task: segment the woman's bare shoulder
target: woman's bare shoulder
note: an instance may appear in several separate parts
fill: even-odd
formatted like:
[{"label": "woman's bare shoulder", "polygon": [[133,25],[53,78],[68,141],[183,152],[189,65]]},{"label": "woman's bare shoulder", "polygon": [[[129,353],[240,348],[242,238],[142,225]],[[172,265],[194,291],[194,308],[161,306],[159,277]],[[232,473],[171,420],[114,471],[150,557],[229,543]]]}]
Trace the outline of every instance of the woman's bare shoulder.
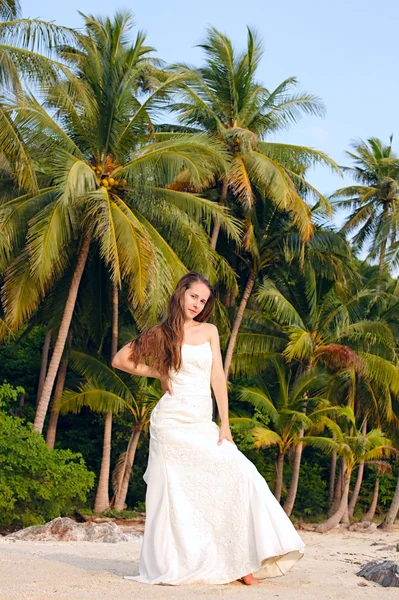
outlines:
[{"label": "woman's bare shoulder", "polygon": [[217,327],[213,324],[209,323],[204,323],[204,324],[206,327],[205,331],[208,336],[209,336],[209,339],[215,339],[219,337],[218,331]]}]

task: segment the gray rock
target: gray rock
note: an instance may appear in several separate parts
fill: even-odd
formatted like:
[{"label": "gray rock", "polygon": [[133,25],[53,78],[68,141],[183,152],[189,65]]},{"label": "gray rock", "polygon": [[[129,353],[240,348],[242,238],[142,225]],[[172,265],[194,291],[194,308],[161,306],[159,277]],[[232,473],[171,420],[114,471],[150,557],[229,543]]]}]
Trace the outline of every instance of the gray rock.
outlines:
[{"label": "gray rock", "polygon": [[366,532],[377,531],[377,524],[369,521],[363,521],[365,522],[360,522],[351,524],[348,528],[348,531],[357,532]]},{"label": "gray rock", "polygon": [[378,548],[377,551],[392,551],[399,552],[399,542],[395,542],[395,543],[383,546],[382,548]]},{"label": "gray rock", "polygon": [[115,523],[110,522],[98,524],[92,522],[84,523],[77,523],[71,519],[59,517],[42,526],[32,526],[6,536],[7,538],[16,540],[37,541],[87,541],[109,543],[115,543],[129,540]]},{"label": "gray rock", "polygon": [[366,579],[377,583],[384,587],[399,587],[399,565],[394,561],[385,561],[381,562],[373,561],[366,564],[355,574]]}]

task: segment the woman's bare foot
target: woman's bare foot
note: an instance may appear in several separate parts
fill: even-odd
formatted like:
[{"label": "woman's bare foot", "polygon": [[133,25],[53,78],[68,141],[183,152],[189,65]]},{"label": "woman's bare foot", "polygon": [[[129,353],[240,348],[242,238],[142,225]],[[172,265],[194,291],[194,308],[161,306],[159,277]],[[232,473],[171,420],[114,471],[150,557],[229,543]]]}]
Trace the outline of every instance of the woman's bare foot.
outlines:
[{"label": "woman's bare foot", "polygon": [[241,578],[242,582],[247,585],[260,584],[264,583],[264,582],[258,579],[254,578],[255,577],[251,574],[250,574]]}]

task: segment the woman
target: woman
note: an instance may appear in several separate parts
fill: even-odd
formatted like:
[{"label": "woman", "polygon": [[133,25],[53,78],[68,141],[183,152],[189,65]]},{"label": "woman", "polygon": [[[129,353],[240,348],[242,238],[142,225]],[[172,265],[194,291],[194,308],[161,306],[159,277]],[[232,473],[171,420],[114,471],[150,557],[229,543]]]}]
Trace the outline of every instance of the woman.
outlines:
[{"label": "woman", "polygon": [[[217,329],[214,325],[206,323],[214,304],[214,295],[210,283],[197,273],[189,273],[181,278],[169,302],[168,315],[165,321],[142,333],[135,341],[119,350],[112,363],[114,367],[138,375],[160,379],[164,393],[151,414],[149,462],[143,478],[147,484],[146,503],[146,522],[140,561],[140,575],[129,579],[149,584],[169,584],[176,585],[196,583],[222,584],[241,579],[246,585],[261,583],[260,579],[282,575],[304,554],[304,544],[258,470],[237,448],[233,441],[228,421],[228,398]],[[220,429],[212,419],[211,385],[216,398],[221,422]]]}]

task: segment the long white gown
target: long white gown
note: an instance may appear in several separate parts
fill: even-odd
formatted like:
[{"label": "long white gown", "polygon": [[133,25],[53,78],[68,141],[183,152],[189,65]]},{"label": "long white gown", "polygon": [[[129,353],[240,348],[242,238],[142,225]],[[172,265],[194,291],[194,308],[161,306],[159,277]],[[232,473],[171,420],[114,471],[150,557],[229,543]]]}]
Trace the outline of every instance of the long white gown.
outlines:
[{"label": "long white gown", "polygon": [[232,443],[225,440],[218,446],[219,428],[212,420],[212,401],[210,387],[212,352],[209,342],[199,345],[182,345],[182,366],[179,372],[170,371],[174,395],[165,392],[152,412],[150,424],[150,446],[148,466],[143,477],[147,484],[145,529],[139,567],[140,575],[136,577],[125,577],[142,583],[179,585],[196,583],[221,584],[230,582],[251,573],[258,578],[276,577],[286,573],[303,554],[304,544],[265,481],[256,468]]}]

